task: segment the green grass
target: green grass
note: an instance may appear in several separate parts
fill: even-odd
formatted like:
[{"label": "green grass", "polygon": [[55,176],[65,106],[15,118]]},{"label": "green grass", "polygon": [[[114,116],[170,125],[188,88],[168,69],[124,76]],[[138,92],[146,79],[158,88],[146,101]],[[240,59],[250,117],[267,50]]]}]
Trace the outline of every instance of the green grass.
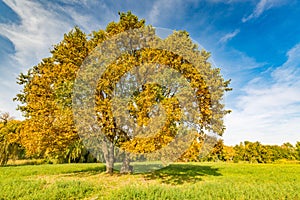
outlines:
[{"label": "green grass", "polygon": [[207,163],[189,163],[185,164],[177,163],[153,172],[128,175],[122,175],[116,174],[112,176],[104,173],[104,165],[100,164],[71,164],[49,165],[12,166],[0,168],[0,199],[119,199],[167,199],[174,200],[178,199],[182,200],[187,199],[275,199],[300,199],[300,164],[251,164]]}]

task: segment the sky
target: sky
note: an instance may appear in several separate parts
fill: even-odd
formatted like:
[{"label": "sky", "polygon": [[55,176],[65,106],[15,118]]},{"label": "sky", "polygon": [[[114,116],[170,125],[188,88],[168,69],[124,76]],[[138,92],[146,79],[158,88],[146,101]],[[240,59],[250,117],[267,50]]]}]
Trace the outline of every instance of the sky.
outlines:
[{"label": "sky", "polygon": [[225,144],[230,145],[238,144],[243,141],[259,141],[263,144],[282,144],[287,141],[293,144],[300,140],[300,27],[299,23],[300,13],[300,1],[296,0],[147,0],[140,1],[130,0],[119,1],[75,0],[48,1],[41,0],[0,0],[0,111],[9,113],[17,119],[22,119],[20,111],[16,111],[17,103],[12,100],[22,88],[16,84],[16,78],[22,72],[26,72],[31,67],[38,64],[42,58],[50,56],[49,50],[63,39],[63,35],[68,32],[75,26],[79,26],[86,34],[94,30],[104,29],[108,23],[119,19],[118,12],[125,12],[130,11],[153,26],[175,30],[186,30],[194,40],[212,54],[211,58],[217,67],[221,68],[221,72],[225,79],[232,79],[231,86],[234,90],[227,93],[224,100],[227,109],[231,109],[232,113],[225,118],[226,131],[223,136]]}]

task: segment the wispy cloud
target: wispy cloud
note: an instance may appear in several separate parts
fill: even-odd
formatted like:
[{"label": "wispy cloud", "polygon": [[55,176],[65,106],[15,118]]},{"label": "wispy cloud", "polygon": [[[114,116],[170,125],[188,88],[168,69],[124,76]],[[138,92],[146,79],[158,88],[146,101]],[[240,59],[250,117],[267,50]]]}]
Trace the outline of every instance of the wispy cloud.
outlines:
[{"label": "wispy cloud", "polygon": [[49,52],[51,45],[57,43],[62,37],[61,33],[65,32],[71,28],[71,24],[67,23],[67,20],[62,20],[58,13],[47,10],[40,4],[36,2],[30,1],[11,1],[5,0],[4,2],[19,16],[21,20],[21,24],[1,24],[0,29],[0,34],[4,36],[10,40],[13,44],[15,48],[16,52],[13,56],[13,59],[17,62],[16,65],[23,65],[24,67],[28,67],[34,64],[41,58],[46,56]]},{"label": "wispy cloud", "polygon": [[267,10],[271,9],[270,8],[279,6],[284,4],[287,3],[286,0],[260,0],[258,4],[256,6],[252,13],[246,17],[244,17],[242,18],[242,22],[244,22],[244,23],[252,19],[258,18],[261,14]]},{"label": "wispy cloud", "polygon": [[[245,72],[249,74],[249,70],[254,70],[259,68],[261,69],[266,67],[267,63],[263,62],[259,62],[253,57],[251,57],[245,53],[230,47],[225,47],[221,45],[217,45],[219,46],[215,46],[212,50],[213,54],[212,55],[216,63],[219,67],[222,67],[222,71],[230,71],[231,74],[235,74],[235,73],[239,74]],[[236,75],[240,77],[236,77],[233,79],[237,80],[241,78],[247,79],[253,77],[247,77],[239,75]]]},{"label": "wispy cloud", "polygon": [[[49,4],[50,7],[57,11],[62,17],[69,18],[69,22],[74,24],[78,26],[85,31],[89,33],[91,31],[106,27],[101,26],[107,23],[118,18],[117,12],[112,10],[106,3],[98,1],[90,1],[86,0],[82,1],[78,0],[62,0],[66,4],[62,5],[55,3]],[[99,13],[101,13],[101,18],[98,17]]]},{"label": "wispy cloud", "polygon": [[265,75],[254,78],[244,89],[245,93],[238,98],[236,102],[236,106],[233,110],[233,112],[226,120],[228,128],[225,135],[225,142],[229,144],[235,144],[246,139],[252,141],[260,141],[264,143],[282,143],[287,141],[291,142],[300,141],[300,117],[299,113],[300,107],[300,69],[299,71],[300,63],[298,58],[300,53],[300,43],[287,52],[288,60],[283,65],[270,72],[271,84],[264,79]]},{"label": "wispy cloud", "polygon": [[147,17],[149,20],[150,24],[155,24],[161,21],[162,17],[166,18],[167,17],[170,15],[174,14],[174,9],[180,5],[178,4],[182,4],[182,2],[178,0],[173,1],[171,0],[158,0],[153,3],[152,7],[149,12]]},{"label": "wispy cloud", "polygon": [[0,34],[9,40],[10,40],[14,47],[15,53],[10,55],[9,62],[4,65],[0,66],[1,76],[0,78],[10,83],[5,86],[1,80],[0,105],[0,110],[5,111],[10,111],[14,115],[20,115],[16,112],[14,112],[16,104],[12,103],[12,98],[16,95],[15,93],[20,89],[16,83],[15,85],[17,75],[21,72],[38,63],[41,58],[48,56],[51,45],[57,43],[62,37],[62,33],[71,28],[71,25],[66,22],[66,20],[61,20],[61,17],[55,12],[45,9],[40,3],[31,1],[13,1],[3,0],[20,18],[20,23],[16,24],[1,24],[0,29]]},{"label": "wispy cloud", "polygon": [[[94,30],[100,22],[93,13],[93,4],[84,3],[74,0],[66,0],[64,1],[70,4],[75,4],[75,6],[69,6],[67,5],[63,6],[56,3],[40,3],[37,1],[14,1],[4,0],[4,1],[21,19],[21,24],[1,24],[0,29],[0,33],[11,41],[15,47],[16,52],[13,58],[19,63],[27,67],[37,63],[39,60],[47,55],[53,44],[58,43],[62,38],[64,33],[69,32],[76,24],[86,31]],[[105,17],[101,21],[115,18],[105,4],[97,4],[97,10],[102,12]],[[79,9],[83,6],[86,12],[84,13]]]},{"label": "wispy cloud", "polygon": [[[72,0],[65,2],[69,5],[63,6],[53,2],[41,3],[38,1],[14,1],[4,0],[5,5],[6,4],[19,16],[20,22],[16,24],[8,23],[1,24],[0,29],[0,34],[6,38],[12,43],[15,53],[6,55],[10,57],[8,63],[3,63],[0,67],[0,78],[1,82],[0,89],[0,110],[10,112],[18,117],[21,115],[15,111],[16,103],[12,103],[12,98],[15,97],[17,91],[20,90],[19,86],[15,84],[17,75],[21,72],[39,63],[41,59],[50,55],[49,52],[53,45],[58,43],[63,38],[63,34],[70,31],[76,24],[87,31],[93,26],[95,28],[98,21],[89,15],[93,13],[86,12],[86,14],[75,10],[76,6],[73,5],[73,9],[71,4],[78,4],[77,7],[84,6],[86,11],[94,4],[79,4],[79,1],[72,1]],[[98,11],[101,10],[106,14],[107,18],[111,18],[110,11],[105,6],[97,5]],[[10,83],[5,85],[4,82]],[[105,18],[101,20],[107,20]]]},{"label": "wispy cloud", "polygon": [[211,3],[225,3],[226,4],[237,3],[251,1],[253,0],[205,0]]},{"label": "wispy cloud", "polygon": [[237,29],[232,32],[228,33],[222,37],[219,41],[219,43],[225,43],[235,37],[240,31],[241,30]]},{"label": "wispy cloud", "polygon": [[[165,22],[165,19],[169,20],[174,19],[174,22],[176,19],[180,19],[185,12],[186,12],[187,6],[187,5],[192,6],[198,5],[200,1],[194,0],[188,0],[184,1],[180,0],[156,0],[155,2],[154,0],[149,11],[146,16],[147,20],[150,24],[155,25],[161,22]],[[190,7],[189,10],[191,10]]]}]

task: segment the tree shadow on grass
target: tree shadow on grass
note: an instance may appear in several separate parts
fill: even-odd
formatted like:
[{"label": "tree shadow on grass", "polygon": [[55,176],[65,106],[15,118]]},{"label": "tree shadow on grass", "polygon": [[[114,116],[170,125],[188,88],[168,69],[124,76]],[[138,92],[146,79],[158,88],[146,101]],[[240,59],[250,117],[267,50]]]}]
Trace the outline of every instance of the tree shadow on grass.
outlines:
[{"label": "tree shadow on grass", "polygon": [[100,174],[104,172],[105,172],[106,169],[104,165],[102,167],[102,165],[100,166],[90,167],[78,170],[74,170],[61,173],[62,174],[64,174],[66,176],[76,176],[80,177],[89,176]]},{"label": "tree shadow on grass", "polygon": [[78,170],[73,171],[73,173],[85,173],[83,172],[96,173],[94,174],[104,172],[106,169],[104,165],[100,165],[102,166],[89,167],[84,169]]},{"label": "tree shadow on grass", "polygon": [[221,176],[222,174],[218,172],[219,168],[214,168],[210,166],[204,166],[189,164],[173,164],[161,169],[145,175],[146,180],[156,179],[162,182],[163,183],[174,185],[178,185],[186,183],[195,183],[201,181],[203,176]]}]

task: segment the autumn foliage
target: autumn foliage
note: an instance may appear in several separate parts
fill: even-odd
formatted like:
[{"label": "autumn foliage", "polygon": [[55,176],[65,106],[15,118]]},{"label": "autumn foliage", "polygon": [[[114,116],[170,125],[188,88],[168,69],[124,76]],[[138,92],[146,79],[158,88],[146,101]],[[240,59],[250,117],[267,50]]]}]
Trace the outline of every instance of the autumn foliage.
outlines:
[{"label": "autumn foliage", "polygon": [[[173,97],[171,92],[166,88],[153,84],[144,84],[139,91],[133,91],[133,97],[127,107],[131,116],[139,126],[147,126],[151,120],[149,113],[153,105],[161,105],[166,114],[166,121],[161,130],[146,138],[133,137],[118,129],[111,110],[112,95],[117,83],[125,73],[145,63],[152,65],[159,63],[163,66],[167,66],[181,73],[195,91],[195,96],[198,103],[198,122],[202,127],[214,132],[218,135],[222,135],[225,129],[223,118],[228,112],[222,103],[222,99],[225,91],[230,90],[228,86],[230,82],[223,79],[218,68],[213,68],[208,61],[210,54],[204,50],[198,50],[186,31],[177,31],[164,40],[156,40],[158,45],[164,45],[165,49],[169,48],[186,48],[194,53],[190,55],[185,55],[188,59],[181,56],[176,52],[172,52],[161,49],[144,48],[124,54],[108,67],[103,76],[99,79],[95,99],[96,105],[95,111],[99,125],[109,141],[126,151],[137,153],[148,153],[162,148],[172,141],[177,134],[178,122],[183,114],[183,110],[180,106],[177,98]],[[18,84],[22,85],[23,89],[17,96],[15,100],[20,102],[19,110],[23,112],[25,118],[20,131],[20,142],[25,148],[28,157],[42,157],[55,158],[65,161],[73,161],[84,153],[84,147],[77,131],[73,117],[72,103],[74,83],[81,65],[90,53],[94,50],[96,46],[125,31],[146,27],[154,31],[153,27],[145,25],[145,22],[129,12],[120,14],[120,22],[110,22],[104,30],[99,30],[87,35],[81,31],[79,27],[76,27],[64,36],[63,40],[51,49],[51,56],[42,60],[39,64],[33,67],[25,74],[21,73],[18,79]],[[189,149],[181,156],[180,161],[192,161],[199,160],[199,155],[203,142],[203,132],[199,131],[194,133],[194,139]],[[190,60],[192,60],[200,66],[200,73]],[[174,43],[175,39],[180,41]]]}]

